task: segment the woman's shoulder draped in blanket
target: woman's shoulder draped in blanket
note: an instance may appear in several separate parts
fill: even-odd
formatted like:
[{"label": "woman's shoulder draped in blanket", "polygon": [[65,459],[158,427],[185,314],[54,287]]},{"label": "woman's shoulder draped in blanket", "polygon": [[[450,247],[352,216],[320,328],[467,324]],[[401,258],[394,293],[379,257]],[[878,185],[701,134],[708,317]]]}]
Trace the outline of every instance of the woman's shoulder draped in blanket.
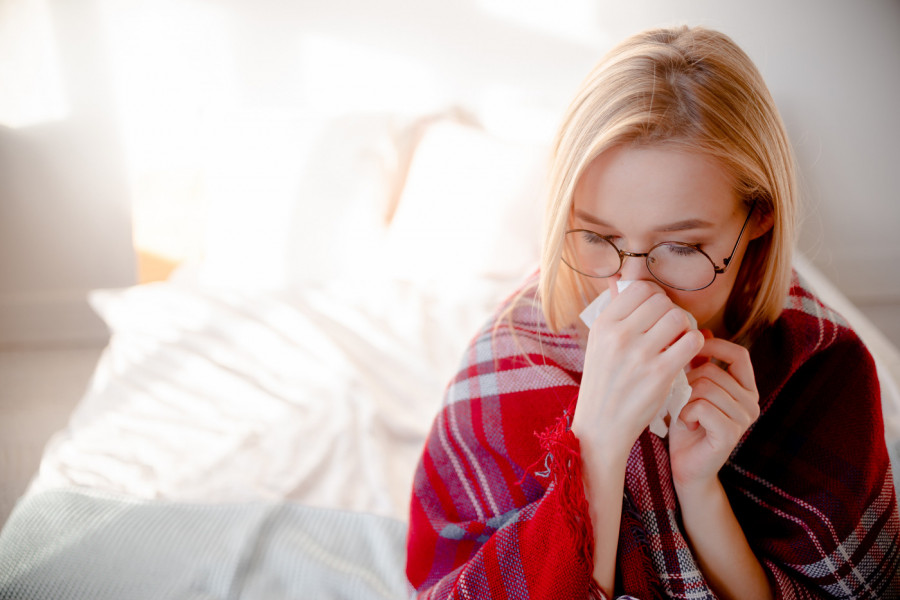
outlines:
[{"label": "woman's shoulder draped in blanket", "polygon": [[[590,576],[591,533],[580,477],[577,442],[565,426],[578,394],[584,355],[572,334],[550,332],[533,291],[520,297],[508,320],[498,313],[472,341],[435,420],[415,476],[411,505],[407,573],[421,598],[579,599],[601,594]],[[761,415],[742,440],[719,475],[746,535],[767,571],[778,598],[900,598],[900,521],[884,437],[878,381],[871,356],[843,319],[819,301],[796,276],[783,315],[752,345],[751,354],[760,395]],[[628,458],[615,594],[640,598],[714,598],[683,536],[665,441],[645,430]],[[534,276],[524,285],[534,288]]]}]

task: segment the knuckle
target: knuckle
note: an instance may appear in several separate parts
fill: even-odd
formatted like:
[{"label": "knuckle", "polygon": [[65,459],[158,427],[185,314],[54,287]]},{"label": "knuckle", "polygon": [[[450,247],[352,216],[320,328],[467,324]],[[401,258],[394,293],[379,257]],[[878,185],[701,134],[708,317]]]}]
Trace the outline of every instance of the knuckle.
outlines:
[{"label": "knuckle", "polygon": [[660,288],[653,283],[649,281],[645,280],[638,280],[629,286],[629,289],[635,289],[636,291],[646,295],[650,295],[656,292],[661,292]]},{"label": "knuckle", "polygon": [[707,393],[711,386],[711,381],[707,378],[701,376],[695,380],[692,384],[693,389],[697,392]]},{"label": "knuckle", "polygon": [[714,361],[710,360],[702,365],[703,372],[703,376],[709,378],[707,379],[713,380],[718,377],[719,377],[722,370]]},{"label": "knuckle", "polygon": [[690,323],[684,310],[683,310],[678,307],[671,307],[666,314],[666,317],[673,322],[673,324],[681,328],[689,328]]},{"label": "knuckle", "polygon": [[689,374],[689,380],[693,382],[694,381],[706,376],[707,370],[707,363],[704,363],[695,367],[691,367]]},{"label": "knuckle", "polygon": [[702,397],[697,399],[697,409],[700,413],[705,414],[709,414],[715,408],[711,401],[704,397]]},{"label": "knuckle", "polygon": [[656,311],[660,314],[664,314],[666,310],[666,305],[669,301],[665,294],[658,292],[651,295],[646,302]]},{"label": "knuckle", "polygon": [[758,402],[754,402],[751,406],[749,414],[751,418],[751,423],[755,422],[759,417],[761,413],[761,410]]}]

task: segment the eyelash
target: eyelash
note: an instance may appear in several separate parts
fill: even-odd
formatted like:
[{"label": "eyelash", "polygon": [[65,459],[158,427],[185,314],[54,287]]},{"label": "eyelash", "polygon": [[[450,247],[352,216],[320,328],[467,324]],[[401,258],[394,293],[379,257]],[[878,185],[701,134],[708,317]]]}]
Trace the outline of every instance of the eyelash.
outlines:
[{"label": "eyelash", "polygon": [[618,236],[606,236],[592,232],[585,231],[583,234],[585,241],[591,244],[596,244],[601,239],[614,244],[613,240]]},{"label": "eyelash", "polygon": [[[594,233],[592,235],[584,234],[590,238],[586,240],[590,243],[598,243],[593,237],[601,238],[619,247],[619,245],[614,241],[622,238],[620,236],[612,235],[605,235]],[[699,243],[678,242],[680,244],[694,248],[702,251],[703,247],[703,244]],[[662,243],[671,242],[677,242],[676,240],[666,240]]]},{"label": "eyelash", "polygon": [[685,246],[680,246],[676,245],[670,246],[672,252],[676,254],[686,255],[690,255],[692,253],[687,248],[691,248],[695,250],[700,250],[699,244],[689,244]]}]

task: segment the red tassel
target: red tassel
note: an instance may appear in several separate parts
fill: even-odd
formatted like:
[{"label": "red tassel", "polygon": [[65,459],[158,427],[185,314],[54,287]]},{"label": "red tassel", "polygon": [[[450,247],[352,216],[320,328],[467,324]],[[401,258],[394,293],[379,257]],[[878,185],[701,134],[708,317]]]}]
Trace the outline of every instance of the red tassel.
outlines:
[{"label": "red tassel", "polygon": [[580,442],[569,427],[567,412],[554,425],[538,435],[541,448],[546,452],[544,463],[550,477],[558,489],[559,499],[565,518],[570,530],[576,547],[589,572],[592,571],[594,548],[593,530],[589,512],[589,506],[583,485],[583,468],[580,451]]}]

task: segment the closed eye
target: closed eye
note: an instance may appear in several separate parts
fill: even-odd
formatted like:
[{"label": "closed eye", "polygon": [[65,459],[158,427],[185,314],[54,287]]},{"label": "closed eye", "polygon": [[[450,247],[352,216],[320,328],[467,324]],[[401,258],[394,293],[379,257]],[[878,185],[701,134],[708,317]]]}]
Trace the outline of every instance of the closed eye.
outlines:
[{"label": "closed eye", "polygon": [[604,236],[594,232],[587,230],[581,230],[581,236],[584,241],[589,244],[598,244],[606,242],[611,243],[611,241],[614,236]]},{"label": "closed eye", "polygon": [[663,246],[672,254],[679,256],[690,256],[695,254],[701,252],[699,244],[673,243],[664,243]]}]

